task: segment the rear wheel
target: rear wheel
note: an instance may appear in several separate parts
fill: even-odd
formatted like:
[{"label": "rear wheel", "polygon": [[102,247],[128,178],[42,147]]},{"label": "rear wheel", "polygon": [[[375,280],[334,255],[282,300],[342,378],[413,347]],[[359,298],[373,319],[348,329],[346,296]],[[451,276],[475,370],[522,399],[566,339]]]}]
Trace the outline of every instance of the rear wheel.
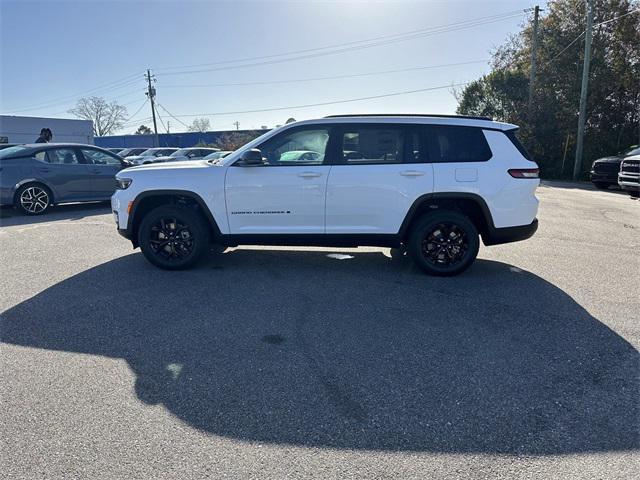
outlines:
[{"label": "rear wheel", "polygon": [[176,270],[189,268],[195,264],[209,248],[209,229],[201,215],[187,207],[161,206],[146,214],[140,226],[138,236],[139,244],[144,255],[151,263],[162,269]]},{"label": "rear wheel", "polygon": [[415,263],[428,274],[439,276],[452,276],[463,272],[475,261],[479,248],[479,238],[477,229],[467,217],[459,213],[451,211],[441,211],[436,213],[428,214],[418,221],[411,232],[408,244],[408,251]]},{"label": "rear wheel", "polygon": [[52,203],[52,196],[50,190],[44,185],[37,183],[32,183],[30,184],[24,185],[17,190],[15,197],[15,205],[18,210],[27,215],[39,215],[44,213],[48,210]]}]

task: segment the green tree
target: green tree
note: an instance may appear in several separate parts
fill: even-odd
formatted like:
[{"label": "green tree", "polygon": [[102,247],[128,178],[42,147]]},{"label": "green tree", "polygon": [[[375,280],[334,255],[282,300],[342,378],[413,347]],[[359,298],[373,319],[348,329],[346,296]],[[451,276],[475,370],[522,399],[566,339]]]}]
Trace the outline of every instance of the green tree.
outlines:
[{"label": "green tree", "polygon": [[152,130],[148,127],[144,125],[140,125],[140,126],[135,132],[135,134],[140,135],[145,135],[152,134]]},{"label": "green tree", "polygon": [[[572,170],[583,58],[585,21],[585,2],[581,0],[552,0],[548,5],[544,16],[540,19],[538,50],[538,66],[535,85],[533,110],[529,114],[527,105],[532,33],[532,27],[528,25],[493,52],[492,72],[467,86],[458,95],[459,102],[458,113],[489,115],[500,120],[518,124],[522,127],[520,135],[524,143],[541,166],[543,174],[548,177],[568,176]],[[640,12],[630,13],[640,7],[639,0],[594,0],[595,10],[591,67],[590,71],[583,172],[586,173],[592,160],[601,156],[614,153],[638,142],[640,116]],[[570,141],[564,171],[562,162],[566,140]]]}]

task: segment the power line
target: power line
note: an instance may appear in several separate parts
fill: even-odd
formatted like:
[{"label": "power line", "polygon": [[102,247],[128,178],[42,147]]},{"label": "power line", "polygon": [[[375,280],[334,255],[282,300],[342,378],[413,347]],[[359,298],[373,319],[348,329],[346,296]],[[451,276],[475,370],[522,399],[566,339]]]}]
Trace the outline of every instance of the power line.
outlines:
[{"label": "power line", "polygon": [[[117,90],[134,84],[140,80],[138,79],[133,79],[131,75],[118,81],[117,81],[87,90],[83,92],[55,99],[52,99],[44,103],[36,104],[19,109],[9,109],[10,112],[14,113],[37,110],[44,108],[48,108],[57,106],[67,104],[75,100],[79,97],[93,92],[94,93],[101,90],[110,91]],[[128,78],[130,80],[123,81]],[[140,75],[136,73],[135,76]]]},{"label": "power line", "polygon": [[[367,44],[341,48],[335,48],[331,50],[279,59],[235,65],[219,66],[218,67],[195,70],[188,70],[173,72],[167,72],[163,73],[164,76],[171,75],[181,75],[242,68],[269,65],[298,60],[313,58],[369,48],[395,43],[442,33],[447,33],[483,25],[512,18],[519,17],[521,13],[519,10],[517,15],[504,16],[486,21],[479,21],[467,22],[466,24],[427,32],[398,38],[388,41],[375,42]],[[224,63],[226,62],[218,62],[216,64]],[[232,63],[231,60],[226,63]]]},{"label": "power line", "polygon": [[168,67],[156,68],[156,71],[161,70],[166,70],[185,69],[209,66],[221,65],[270,59],[285,56],[296,55],[349,46],[365,43],[375,42],[393,39],[397,41],[399,37],[411,37],[428,33],[434,33],[434,31],[460,26],[465,26],[486,20],[491,22],[505,19],[521,15],[521,10],[511,11],[447,24],[399,33],[381,36],[337,44],[327,45],[320,47],[291,51],[275,54],[261,56],[249,57],[207,63],[187,65]]},{"label": "power line", "polygon": [[474,64],[487,62],[489,60],[477,60],[446,64],[414,67],[392,70],[369,72],[363,73],[342,75],[318,77],[294,79],[266,81],[207,84],[173,85],[163,85],[163,88],[191,88],[214,87],[241,86],[267,85],[272,84],[281,84],[305,82],[352,78],[414,71],[437,68]]},{"label": "power line", "polygon": [[190,114],[172,115],[172,118],[177,119],[176,117],[195,117],[218,116],[252,113],[256,113],[294,109],[308,108],[313,107],[347,103],[376,99],[395,96],[417,93],[466,85],[471,82],[462,82],[464,83],[451,84],[442,86],[398,92],[394,92],[385,94],[349,99],[300,105],[278,107],[261,109],[210,113]]},{"label": "power line", "polygon": [[145,99],[138,109],[137,109],[135,113],[129,116],[129,117],[125,122],[125,123],[132,120],[144,107],[149,99],[147,98],[145,98]]},{"label": "power line", "polygon": [[[549,64],[561,56],[565,52],[586,33],[587,30],[583,31],[573,40],[565,47],[552,58],[546,62],[545,61],[545,66]],[[629,12],[614,18],[597,23],[593,24],[593,27],[595,27],[617,21],[622,18],[637,12],[640,12],[640,8],[629,11]]]},{"label": "power line", "polygon": [[189,126],[183,122],[178,118],[172,114],[162,105],[158,103],[157,104],[158,106],[165,111],[168,115],[186,128],[189,128]]}]

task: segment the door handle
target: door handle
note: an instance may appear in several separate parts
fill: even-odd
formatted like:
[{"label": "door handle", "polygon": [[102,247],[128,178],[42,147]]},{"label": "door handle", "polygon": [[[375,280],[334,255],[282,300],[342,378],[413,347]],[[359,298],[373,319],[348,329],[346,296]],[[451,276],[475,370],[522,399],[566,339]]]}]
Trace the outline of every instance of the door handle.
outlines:
[{"label": "door handle", "polygon": [[404,176],[413,177],[421,176],[425,175],[425,172],[421,171],[413,170],[404,170],[406,171],[401,171],[400,174]]},{"label": "door handle", "polygon": [[38,168],[38,171],[41,173],[49,173],[51,170],[48,168]]},{"label": "door handle", "polygon": [[302,172],[298,174],[299,177],[306,178],[314,178],[319,177],[323,174],[315,172],[314,172]]}]

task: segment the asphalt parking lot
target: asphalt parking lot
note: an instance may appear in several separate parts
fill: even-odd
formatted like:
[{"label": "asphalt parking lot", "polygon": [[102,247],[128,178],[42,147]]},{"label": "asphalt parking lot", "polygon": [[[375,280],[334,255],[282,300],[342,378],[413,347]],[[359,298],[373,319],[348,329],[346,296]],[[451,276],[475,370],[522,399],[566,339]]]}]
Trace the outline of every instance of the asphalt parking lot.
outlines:
[{"label": "asphalt parking lot", "polygon": [[634,478],[640,466],[640,356],[640,203],[619,192],[602,192],[583,186],[556,183],[540,186],[540,230],[530,241],[482,249],[477,263],[463,276],[443,279],[423,276],[407,260],[390,258],[387,248],[340,249],[247,247],[212,256],[195,271],[167,272],[155,269],[117,233],[107,204],[61,206],[45,217],[22,217],[7,209],[0,212],[1,287],[0,478],[151,478],[336,478]]}]

